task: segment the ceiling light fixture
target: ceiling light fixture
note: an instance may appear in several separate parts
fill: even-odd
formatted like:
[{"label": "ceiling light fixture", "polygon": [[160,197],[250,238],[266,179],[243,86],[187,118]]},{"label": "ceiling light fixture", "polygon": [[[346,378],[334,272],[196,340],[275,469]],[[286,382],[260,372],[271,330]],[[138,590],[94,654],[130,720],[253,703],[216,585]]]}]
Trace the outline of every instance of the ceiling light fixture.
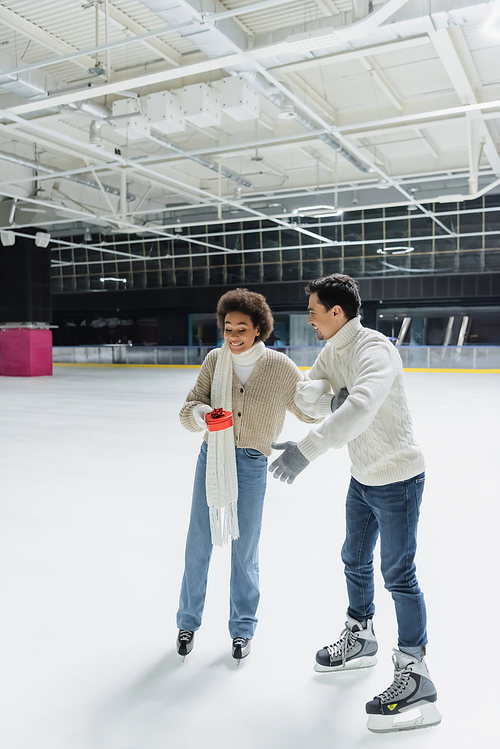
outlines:
[{"label": "ceiling light fixture", "polygon": [[339,216],[343,214],[343,209],[334,206],[321,204],[322,205],[305,206],[297,208],[293,212],[294,215],[305,216],[317,218],[329,216]]},{"label": "ceiling light fixture", "polygon": [[16,234],[12,231],[0,231],[0,241],[3,246],[12,246],[15,244]]},{"label": "ceiling light fixture", "polygon": [[118,282],[127,283],[127,279],[122,278],[108,277],[101,277],[100,280],[101,282],[112,281]]},{"label": "ceiling light fixture", "polygon": [[293,104],[287,104],[282,107],[278,117],[283,120],[289,120],[297,118],[297,113],[294,108]]},{"label": "ceiling light fixture", "polygon": [[35,244],[37,247],[46,248],[50,241],[51,237],[50,233],[40,232],[35,233]]},{"label": "ceiling light fixture", "polygon": [[290,49],[296,52],[309,52],[321,49],[329,48],[341,44],[335,33],[326,33],[321,30],[314,32],[310,32],[306,34],[297,35],[287,39],[287,43]]},{"label": "ceiling light fixture", "polygon": [[386,255],[397,255],[408,254],[414,251],[415,247],[409,246],[404,247],[402,246],[393,247],[381,248],[377,249],[377,254]]}]

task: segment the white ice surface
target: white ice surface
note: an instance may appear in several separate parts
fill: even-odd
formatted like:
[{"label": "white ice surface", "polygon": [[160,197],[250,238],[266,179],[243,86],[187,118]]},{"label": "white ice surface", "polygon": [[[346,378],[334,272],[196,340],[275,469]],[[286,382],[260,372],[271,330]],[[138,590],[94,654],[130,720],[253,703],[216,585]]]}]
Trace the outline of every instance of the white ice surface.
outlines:
[{"label": "white ice surface", "polygon": [[[443,723],[437,728],[379,737],[366,731],[365,702],[392,683],[391,649],[397,644],[393,604],[378,573],[375,628],[379,639],[379,663],[376,668],[342,674],[317,674],[312,670],[315,650],[336,638],[343,626],[346,598],[340,552],[344,531],[344,497],[350,476],[346,449],[321,457],[289,487],[269,478],[261,546],[261,604],[252,655],[237,668],[231,657],[227,627],[228,549],[214,551],[204,621],[192,653],[183,664],[175,651],[175,618],[194,467],[201,436],[182,429],[177,414],[197,370],[60,367],[51,378],[0,378],[0,606],[0,744],[3,749],[325,749],[349,749],[368,746],[470,749],[474,746],[494,747],[498,741],[498,532],[500,515],[498,493],[500,377],[486,374],[406,374],[407,386],[417,436],[429,463],[419,537],[418,574],[428,605],[430,643],[427,662],[438,690]],[[282,436],[299,439],[308,428],[289,416]]]}]

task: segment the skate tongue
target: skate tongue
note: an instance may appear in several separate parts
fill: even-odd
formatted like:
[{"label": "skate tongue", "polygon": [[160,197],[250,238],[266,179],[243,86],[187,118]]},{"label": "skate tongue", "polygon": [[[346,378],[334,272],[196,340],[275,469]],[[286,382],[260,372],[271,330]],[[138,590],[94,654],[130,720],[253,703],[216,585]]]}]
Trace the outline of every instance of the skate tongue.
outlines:
[{"label": "skate tongue", "polygon": [[393,657],[393,661],[394,665],[398,670],[402,670],[412,663],[416,663],[417,659],[412,656],[397,649],[393,649],[394,654]]},{"label": "skate tongue", "polygon": [[346,626],[347,624],[353,633],[354,633],[362,631],[364,628],[362,623],[347,615],[347,619]]}]

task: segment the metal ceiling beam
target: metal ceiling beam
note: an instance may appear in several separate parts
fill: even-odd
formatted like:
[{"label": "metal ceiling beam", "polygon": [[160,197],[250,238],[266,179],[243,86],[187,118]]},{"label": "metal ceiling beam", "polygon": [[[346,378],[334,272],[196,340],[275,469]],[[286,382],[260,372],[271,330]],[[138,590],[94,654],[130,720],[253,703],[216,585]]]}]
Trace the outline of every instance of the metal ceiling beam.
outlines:
[{"label": "metal ceiling beam", "polygon": [[[418,48],[424,46],[429,46],[428,34],[422,34],[420,35],[379,44],[372,44],[355,49],[305,59],[298,62],[285,64],[278,67],[272,67],[268,69],[278,75],[287,75],[289,72],[296,73],[315,66],[323,70],[326,66],[342,64],[368,56],[375,57],[378,55],[396,53],[413,48]],[[253,55],[252,51],[248,54]]]},{"label": "metal ceiling beam", "polygon": [[[389,118],[385,118],[346,125],[337,126],[336,130],[340,133],[350,133],[354,134],[358,131],[364,132],[368,129],[372,130],[376,128],[424,121],[428,121],[430,125],[434,119],[438,119],[450,117],[457,115],[464,115],[468,112],[481,111],[491,109],[500,109],[500,99],[440,109],[436,109],[422,112],[407,114]],[[500,110],[497,116],[500,117]]]},{"label": "metal ceiling beam", "polygon": [[[40,27],[7,8],[2,3],[0,6],[0,21],[29,39],[34,41],[46,48],[61,55],[75,52],[75,48],[44,30]],[[80,57],[75,63],[80,67],[86,69],[93,66],[95,62],[91,57],[87,56]]]},{"label": "metal ceiling beam", "polygon": [[[449,29],[441,29],[429,33],[429,37],[433,44],[462,104],[467,105],[478,105],[478,99],[469,79],[468,73],[454,44],[453,38]],[[479,138],[484,138],[484,152],[496,174],[500,176],[500,158],[493,140],[486,125],[482,119],[480,108],[475,111],[476,117],[471,117],[472,111],[468,114],[470,140],[471,164],[471,193],[477,189],[477,180],[475,176],[477,167],[475,152],[479,150]],[[456,29],[455,34],[462,34],[461,29]],[[471,58],[468,65],[474,65]]]},{"label": "metal ceiling beam", "polygon": [[[26,114],[68,104],[113,94],[125,92],[130,89],[134,89],[180,79],[236,65],[240,62],[240,56],[235,54],[190,64],[175,68],[125,79],[95,86],[89,86],[82,89],[61,94],[49,96],[9,108],[6,112],[6,116]],[[92,60],[92,65],[96,61]]]},{"label": "metal ceiling beam", "polygon": [[[330,240],[297,225],[292,225],[285,221],[270,217],[239,202],[223,197],[219,197],[205,190],[186,184],[182,181],[148,168],[136,162],[132,159],[128,159],[107,153],[97,147],[85,144],[63,133],[56,133],[57,139],[75,146],[81,151],[85,151],[89,155],[97,156],[101,161],[105,156],[145,176],[157,184],[165,184],[179,188],[181,193],[187,188],[200,197],[205,197],[223,205],[231,205],[249,214],[254,215],[266,220],[270,220],[277,224],[316,239],[326,244],[332,244]],[[0,115],[20,123],[28,130],[32,129],[45,135],[51,134],[47,129],[32,120],[24,120],[19,116],[0,110]],[[130,224],[136,231],[138,226]]]},{"label": "metal ceiling beam", "polygon": [[[153,37],[146,39],[141,39],[140,43],[144,46],[160,55],[165,61],[176,67],[182,64],[182,56],[173,48],[164,42]],[[109,16],[118,28],[130,31],[137,37],[148,33],[149,31],[113,5],[109,5]],[[104,12],[103,7],[100,11]]]},{"label": "metal ceiling beam", "polygon": [[400,113],[403,109],[403,106],[399,96],[395,89],[384,74],[378,65],[371,56],[361,56],[360,61],[370,75],[372,79],[376,83],[393,105]]},{"label": "metal ceiling beam", "polygon": [[[341,145],[341,150],[348,153],[352,162],[357,159],[359,163],[367,165],[367,169],[377,172],[382,179],[386,181],[419,209],[422,213],[430,218],[448,234],[455,236],[453,232],[427,209],[383,170],[352,146],[348,139],[339,132],[338,128],[330,126],[319,115],[296,96],[259,62],[251,59],[244,49],[234,40],[240,35],[234,35],[231,28],[229,34],[215,27],[214,31],[224,45],[226,50],[230,49],[250,66],[249,78],[253,76],[253,69],[296,105],[299,111],[304,113],[312,122],[316,122],[320,127],[329,130],[333,144]],[[388,0],[383,7],[368,17],[342,30],[339,39],[346,41],[363,36],[377,27],[397,10],[405,5],[408,0]],[[193,7],[193,0],[177,0],[178,5],[193,16],[194,21],[202,22],[203,18],[199,11]],[[262,92],[263,86],[256,86],[257,90]],[[232,66],[224,66],[230,71]],[[274,96],[268,96],[272,101]],[[142,1],[147,5],[146,0]]]}]

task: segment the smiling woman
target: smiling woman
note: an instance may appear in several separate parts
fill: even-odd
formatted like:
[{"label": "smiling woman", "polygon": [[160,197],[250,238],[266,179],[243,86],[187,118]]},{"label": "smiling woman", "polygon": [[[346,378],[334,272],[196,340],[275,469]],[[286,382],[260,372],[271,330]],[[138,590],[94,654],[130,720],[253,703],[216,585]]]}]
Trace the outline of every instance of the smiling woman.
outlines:
[{"label": "smiling woman", "polygon": [[[224,338],[223,348],[212,350],[203,362],[195,385],[188,394],[180,413],[181,423],[190,431],[205,431],[196,469],[190,523],[186,547],[184,573],[177,616],[178,633],[177,652],[184,657],[193,649],[195,633],[201,626],[212,546],[231,542],[231,567],[229,631],[233,639],[232,656],[239,661],[248,655],[257,622],[256,613],[259,601],[258,549],[267,476],[267,458],[283,427],[287,409],[303,421],[314,422],[294,404],[295,389],[302,376],[295,364],[282,353],[266,348],[263,343],[273,330],[274,323],[270,308],[262,295],[243,289],[235,289],[222,296],[217,304],[217,321]],[[233,413],[233,426],[207,433],[207,416],[214,408]]]},{"label": "smiling woman", "polygon": [[[217,321],[219,328],[232,351],[236,353],[248,350],[255,342],[267,340],[274,328],[274,320],[270,309],[264,297],[247,289],[238,288],[223,295],[220,299],[217,306]],[[245,340],[245,346],[241,345]]]},{"label": "smiling woman", "polygon": [[227,313],[225,318],[223,336],[228,345],[233,353],[238,354],[250,349],[260,334],[259,328],[254,326],[250,316],[239,312]]}]

